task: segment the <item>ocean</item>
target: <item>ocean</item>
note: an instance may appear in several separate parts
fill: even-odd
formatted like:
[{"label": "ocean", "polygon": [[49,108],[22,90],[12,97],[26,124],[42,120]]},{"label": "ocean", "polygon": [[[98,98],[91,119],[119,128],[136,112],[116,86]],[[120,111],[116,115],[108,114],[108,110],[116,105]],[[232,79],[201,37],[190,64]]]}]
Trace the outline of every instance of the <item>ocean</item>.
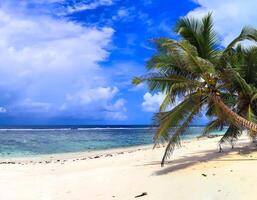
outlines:
[{"label": "ocean", "polygon": [[[134,146],[152,144],[153,142],[153,137],[156,129],[148,126],[32,126],[28,127],[8,127],[0,128],[0,158],[15,157],[23,157],[36,156],[48,154],[69,153],[74,152],[91,151]],[[189,139],[200,135],[204,128],[203,126],[191,126],[183,137],[183,139]],[[218,131],[211,133],[221,135],[225,131]]]}]

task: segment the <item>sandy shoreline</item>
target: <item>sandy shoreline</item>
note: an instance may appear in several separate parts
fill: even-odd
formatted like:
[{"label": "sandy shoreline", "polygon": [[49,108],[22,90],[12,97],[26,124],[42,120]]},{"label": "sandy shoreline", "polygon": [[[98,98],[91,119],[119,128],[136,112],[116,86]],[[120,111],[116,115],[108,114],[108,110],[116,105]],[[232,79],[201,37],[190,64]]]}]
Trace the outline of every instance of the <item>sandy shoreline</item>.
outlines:
[{"label": "sandy shoreline", "polygon": [[95,153],[78,153],[70,155],[54,155],[58,157],[39,157],[27,160],[22,159],[11,160],[16,164],[0,164],[0,199],[11,200],[15,199],[28,200],[32,199],[43,200],[82,200],[87,199],[98,200],[119,199],[123,200],[130,199],[135,199],[135,196],[145,193],[148,194],[137,199],[156,199],[160,200],[173,199],[256,199],[255,195],[257,190],[256,182],[257,178],[255,171],[257,167],[257,157],[256,146],[252,145],[247,137],[242,137],[233,150],[227,144],[223,153],[218,153],[218,147],[217,143],[220,137],[217,138],[193,140],[183,142],[182,147],[176,150],[171,160],[162,169],[160,162],[164,149],[160,148],[152,150],[152,146],[143,146],[123,149],[107,150]]},{"label": "sandy shoreline", "polygon": [[103,157],[111,157],[123,154],[130,153],[143,150],[148,150],[153,148],[153,145],[141,145],[137,146],[127,147],[121,148],[117,148],[101,150],[89,151],[75,152],[67,153],[51,154],[47,154],[35,156],[21,157],[1,158],[0,159],[0,164],[28,164],[32,163],[34,164],[38,163],[39,164],[44,163],[48,164],[53,162],[55,163],[60,162],[85,160],[90,159],[95,159]]},{"label": "sandy shoreline", "polygon": [[[44,163],[48,164],[53,162],[55,163],[59,162],[74,161],[90,159],[95,159],[103,157],[111,157],[126,153],[133,153],[137,151],[146,150],[153,150],[153,144],[148,144],[150,145],[141,145],[128,147],[118,148],[99,150],[92,151],[72,152],[68,153],[48,154],[34,156],[20,157],[0,158],[0,164],[28,164],[32,163],[34,164],[38,163],[40,164]],[[201,138],[195,138],[184,140],[183,143],[185,144],[200,140],[205,140],[210,138],[203,137]],[[220,136],[215,135],[217,136],[213,136],[213,138],[218,137]],[[156,147],[156,149],[161,148],[163,147]]]},{"label": "sandy shoreline", "polygon": [[[66,153],[48,154],[44,154],[35,156],[15,157],[6,157],[0,158],[0,164],[20,164],[39,163],[45,163],[47,164],[52,162],[69,161],[73,161],[91,159],[96,159],[102,157],[111,157],[126,153],[132,153],[137,151],[146,150],[153,150],[153,144],[149,144],[147,145],[140,145],[128,147],[114,148],[110,149],[98,150],[89,151],[73,152]],[[205,140],[212,138],[220,138],[220,136],[218,135],[213,135],[213,136],[209,138],[205,137],[195,138],[183,140],[183,144],[192,143],[190,142]],[[161,148],[162,148],[161,145],[160,147],[156,147],[156,149]]]}]

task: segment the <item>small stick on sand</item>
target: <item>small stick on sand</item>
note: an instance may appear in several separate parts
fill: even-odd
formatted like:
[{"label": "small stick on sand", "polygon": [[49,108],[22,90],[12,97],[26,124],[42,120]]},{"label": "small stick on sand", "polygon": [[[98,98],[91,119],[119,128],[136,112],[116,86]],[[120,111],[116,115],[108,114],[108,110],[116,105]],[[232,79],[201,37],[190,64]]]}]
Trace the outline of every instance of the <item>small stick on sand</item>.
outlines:
[{"label": "small stick on sand", "polygon": [[136,198],[141,197],[147,195],[147,194],[148,193],[144,192],[141,194],[134,197]]}]

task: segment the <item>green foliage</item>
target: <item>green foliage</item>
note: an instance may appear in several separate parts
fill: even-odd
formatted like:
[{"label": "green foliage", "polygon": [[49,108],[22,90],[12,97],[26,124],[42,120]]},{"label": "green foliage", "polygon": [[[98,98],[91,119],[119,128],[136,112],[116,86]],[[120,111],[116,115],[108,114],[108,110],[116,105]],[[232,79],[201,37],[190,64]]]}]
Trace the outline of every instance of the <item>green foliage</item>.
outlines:
[{"label": "green foliage", "polygon": [[[148,87],[151,92],[162,92],[165,96],[159,111],[154,117],[154,121],[158,126],[156,134],[154,138],[155,145],[161,142],[167,142],[166,149],[162,161],[162,165],[173,151],[176,146],[179,146],[181,135],[184,134],[187,128],[198,113],[205,108],[207,108],[206,115],[210,116],[213,120],[205,127],[204,134],[217,129],[222,129],[225,124],[230,126],[222,138],[221,142],[238,137],[241,133],[241,128],[233,124],[230,115],[224,115],[224,112],[218,104],[212,101],[213,96],[219,97],[227,107],[236,112],[250,121],[255,121],[257,110],[257,93],[255,88],[257,84],[257,58],[256,47],[243,48],[242,46],[235,46],[241,41],[246,40],[257,41],[256,29],[248,27],[244,28],[238,37],[233,40],[225,49],[217,48],[220,47],[217,35],[214,30],[211,15],[210,13],[201,20],[185,17],[180,19],[177,23],[174,31],[181,36],[181,40],[173,40],[169,38],[159,38],[151,41],[155,45],[157,52],[148,61],[146,67],[148,71],[146,75],[134,78],[132,82],[137,85],[143,82],[147,83]],[[174,105],[178,98],[181,103]]]},{"label": "green foliage", "polygon": [[180,146],[180,136],[188,127],[192,121],[194,116],[200,111],[201,106],[198,104],[195,105],[191,107],[193,107],[191,111],[187,116],[183,122],[180,126],[176,128],[174,133],[169,140],[169,141],[166,147],[165,152],[162,159],[161,164],[163,166],[165,162],[166,159],[170,157],[171,154],[176,146]]},{"label": "green foliage", "polygon": [[143,81],[140,77],[136,77],[132,80],[132,84],[137,85],[141,84],[144,80]]},{"label": "green foliage", "polygon": [[201,20],[199,20],[192,18],[185,17],[180,19],[177,23],[175,28],[175,32],[182,36],[185,40],[189,41],[197,50],[200,57],[210,60],[215,58],[217,55],[217,48],[218,38],[213,28],[213,22],[211,17],[211,13],[210,13]]},{"label": "green foliage", "polygon": [[224,124],[225,126],[225,121],[222,119],[216,118],[218,119],[213,120],[208,123],[203,131],[202,135],[206,135],[210,133],[211,131],[216,130],[223,130]]},{"label": "green foliage", "polygon": [[233,50],[233,49],[236,45],[237,44],[240,42],[247,40],[254,41],[252,42],[257,42],[257,30],[255,28],[249,27],[244,27],[241,32],[239,36],[234,39],[224,50],[224,55],[232,50]]},{"label": "green foliage", "polygon": [[191,94],[186,96],[184,100],[171,110],[166,112],[160,112],[156,114],[154,118],[156,123],[159,124],[159,127],[154,138],[157,144],[160,138],[162,138],[166,141],[169,140],[169,131],[173,128],[180,126],[180,125],[184,120],[186,118],[190,115],[195,108],[196,105],[198,107],[205,101],[200,99],[202,97],[197,93],[193,93]]},{"label": "green foliage", "polygon": [[238,127],[232,124],[231,124],[225,133],[222,137],[220,141],[220,143],[223,143],[227,141],[230,142],[233,146],[233,142],[235,142],[242,133],[242,130]]}]

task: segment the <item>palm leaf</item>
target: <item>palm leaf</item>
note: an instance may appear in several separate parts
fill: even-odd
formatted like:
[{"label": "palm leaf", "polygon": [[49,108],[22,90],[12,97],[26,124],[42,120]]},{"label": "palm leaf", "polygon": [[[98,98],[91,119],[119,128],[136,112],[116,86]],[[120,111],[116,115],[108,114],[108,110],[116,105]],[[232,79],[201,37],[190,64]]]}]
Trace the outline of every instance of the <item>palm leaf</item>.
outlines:
[{"label": "palm leaf", "polygon": [[161,138],[165,140],[166,142],[169,138],[169,131],[173,128],[179,126],[182,121],[186,118],[188,114],[192,112],[193,108],[192,104],[193,105],[195,105],[199,103],[201,97],[202,96],[197,93],[193,93],[193,94],[188,95],[185,99],[174,108],[170,111],[157,113],[154,119],[157,124],[159,124],[159,126],[157,130],[154,139],[156,145],[160,139]]},{"label": "palm leaf", "polygon": [[202,135],[206,135],[210,133],[211,131],[218,130],[223,130],[224,124],[225,126],[225,121],[222,120],[218,118],[216,119],[211,121],[207,124],[202,133]]},{"label": "palm leaf", "polygon": [[248,27],[244,27],[241,32],[239,36],[234,39],[225,49],[223,52],[226,53],[232,49],[236,44],[244,40],[248,40],[252,41],[257,42],[257,30],[254,28],[250,27],[246,26]]},{"label": "palm leaf", "polygon": [[173,151],[176,146],[180,146],[180,137],[192,121],[194,116],[198,113],[201,107],[199,104],[196,104],[186,118],[182,124],[177,128],[175,132],[171,137],[166,147],[165,152],[162,159],[161,164],[163,166],[165,162],[166,159],[169,158]]},{"label": "palm leaf", "polygon": [[234,125],[230,125],[226,132],[225,133],[220,140],[220,144],[226,142],[226,141],[230,142],[234,142],[233,141],[238,139],[238,138],[242,133],[242,132],[239,127],[238,127]]},{"label": "palm leaf", "polygon": [[207,59],[211,59],[216,56],[216,51],[218,44],[218,38],[216,33],[214,32],[212,19],[211,17],[211,13],[210,13],[201,20],[185,17],[180,19],[177,23],[175,28],[175,32],[176,32],[180,35],[192,45],[197,49],[199,57]]}]

